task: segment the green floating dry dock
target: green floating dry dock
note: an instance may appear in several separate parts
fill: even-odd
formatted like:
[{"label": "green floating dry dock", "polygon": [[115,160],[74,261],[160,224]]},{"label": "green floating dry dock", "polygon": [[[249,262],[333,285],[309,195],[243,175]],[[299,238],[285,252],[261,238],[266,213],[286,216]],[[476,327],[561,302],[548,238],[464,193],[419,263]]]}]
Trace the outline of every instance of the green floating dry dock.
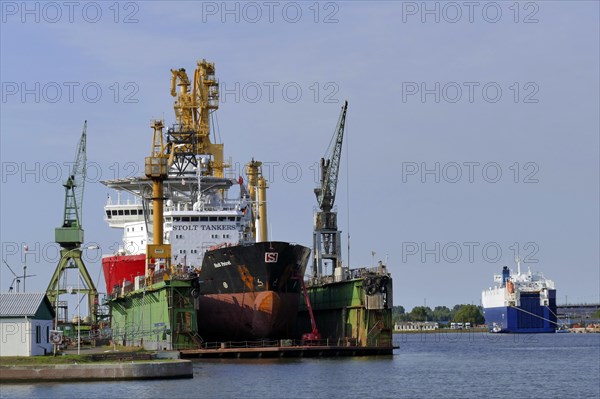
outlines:
[{"label": "green floating dry dock", "polygon": [[397,347],[389,346],[384,347],[378,346],[359,346],[318,344],[312,345],[284,345],[258,341],[259,342],[235,343],[222,343],[208,347],[196,349],[188,349],[180,351],[181,357],[185,359],[196,358],[291,358],[314,357],[341,357],[364,356],[390,356]]}]

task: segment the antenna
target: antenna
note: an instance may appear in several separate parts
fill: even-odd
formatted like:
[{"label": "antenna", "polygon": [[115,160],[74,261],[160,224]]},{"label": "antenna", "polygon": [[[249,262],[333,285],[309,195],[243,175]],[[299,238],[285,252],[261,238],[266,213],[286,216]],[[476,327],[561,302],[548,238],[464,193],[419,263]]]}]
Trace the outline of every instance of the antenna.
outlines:
[{"label": "antenna", "polygon": [[23,278],[23,282],[24,281],[26,277],[33,277],[37,275],[26,275],[25,273],[21,276],[16,274],[12,269],[5,259],[1,259],[8,268],[13,275],[14,277],[10,285],[9,290],[8,292],[12,292],[14,290],[14,286],[15,280],[17,283],[17,287],[16,292],[19,292],[19,285],[20,287],[21,278]]},{"label": "antenna", "polygon": [[517,274],[520,275],[521,273],[521,261],[520,256],[517,255],[515,258],[515,262],[517,263]]}]

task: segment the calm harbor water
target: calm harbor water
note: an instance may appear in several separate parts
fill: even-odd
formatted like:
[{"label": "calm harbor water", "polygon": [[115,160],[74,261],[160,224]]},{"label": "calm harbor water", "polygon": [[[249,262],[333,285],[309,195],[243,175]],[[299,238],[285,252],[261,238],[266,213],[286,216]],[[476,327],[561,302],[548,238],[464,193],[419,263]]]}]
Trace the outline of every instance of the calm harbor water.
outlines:
[{"label": "calm harbor water", "polygon": [[318,359],[203,360],[194,362],[194,379],[85,383],[3,384],[0,388],[1,398],[230,398],[336,398],[340,397],[379,398],[560,398],[600,398],[600,334],[495,335],[480,333],[446,334],[404,334],[395,336],[395,343],[400,346],[393,356],[381,357]]}]

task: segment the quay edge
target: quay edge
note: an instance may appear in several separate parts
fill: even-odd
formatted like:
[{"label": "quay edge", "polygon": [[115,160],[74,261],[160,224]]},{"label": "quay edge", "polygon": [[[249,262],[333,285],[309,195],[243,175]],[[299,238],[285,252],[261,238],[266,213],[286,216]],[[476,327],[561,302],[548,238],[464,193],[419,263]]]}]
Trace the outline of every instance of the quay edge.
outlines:
[{"label": "quay edge", "polygon": [[106,363],[55,364],[35,365],[0,365],[0,383],[16,383],[50,381],[95,381],[118,380],[166,379],[193,378],[193,366],[190,360],[170,360],[166,361],[130,362]]}]

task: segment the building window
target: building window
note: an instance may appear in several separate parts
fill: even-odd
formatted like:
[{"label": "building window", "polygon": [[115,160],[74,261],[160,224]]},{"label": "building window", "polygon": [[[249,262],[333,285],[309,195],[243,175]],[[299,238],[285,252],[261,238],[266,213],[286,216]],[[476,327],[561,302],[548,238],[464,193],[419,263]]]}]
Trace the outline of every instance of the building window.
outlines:
[{"label": "building window", "polygon": [[41,327],[40,325],[36,325],[36,343],[39,344],[41,343]]},{"label": "building window", "polygon": [[48,326],[46,326],[46,343],[49,343],[50,327]]}]

